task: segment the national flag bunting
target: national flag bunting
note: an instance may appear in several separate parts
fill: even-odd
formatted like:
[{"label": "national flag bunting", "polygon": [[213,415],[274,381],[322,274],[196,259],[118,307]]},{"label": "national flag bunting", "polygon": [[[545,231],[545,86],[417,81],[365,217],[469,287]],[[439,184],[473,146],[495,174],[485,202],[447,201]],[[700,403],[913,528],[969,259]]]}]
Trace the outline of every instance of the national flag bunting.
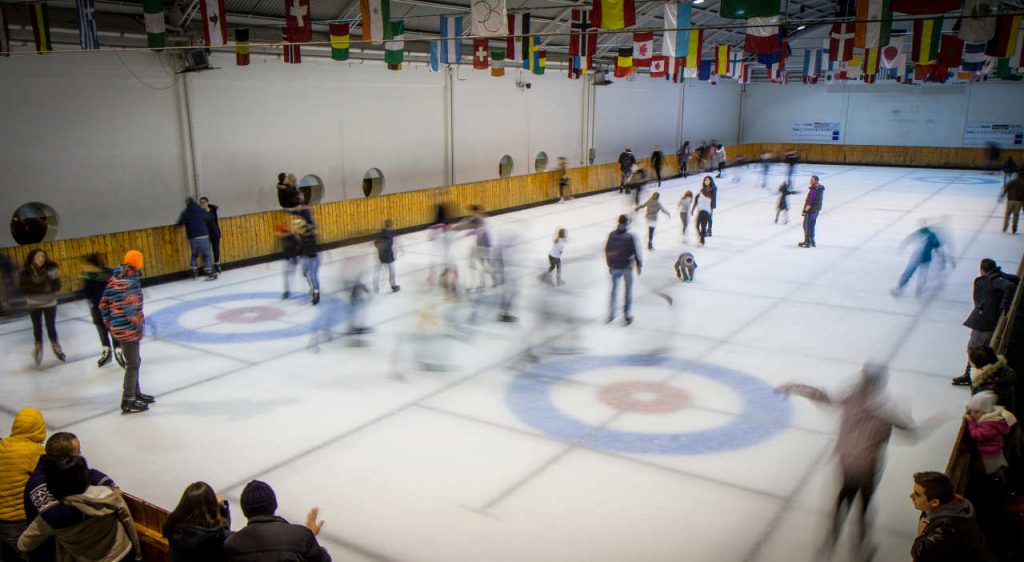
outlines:
[{"label": "national flag bunting", "polygon": [[248,28],[236,28],[234,31],[234,48],[236,56],[236,66],[246,66],[250,64],[250,33]]},{"label": "national flag bunting", "polygon": [[99,42],[95,19],[95,0],[76,0],[76,12],[78,23],[80,43],[81,50],[94,50],[99,48]]},{"label": "national flag bunting", "polygon": [[728,66],[728,70],[727,74],[731,77],[735,79],[737,75],[737,68],[743,63],[743,59],[741,55],[742,51],[733,51],[730,49],[729,61]]},{"label": "national flag bunting", "polygon": [[648,67],[650,63],[653,52],[653,46],[654,38],[652,32],[633,32],[633,63],[634,67]]},{"label": "national flag bunting", "polygon": [[[533,74],[538,75],[542,75],[545,73],[546,65],[546,50],[538,48],[534,50],[534,62],[532,70]],[[538,46],[539,48],[539,38],[536,37]]]},{"label": "national flag bunting", "polygon": [[961,63],[964,47],[964,42],[956,36],[951,34],[941,35],[939,51],[937,58],[937,64],[949,68],[959,67]]},{"label": "national flag bunting", "polygon": [[338,61],[344,61],[349,59],[351,39],[350,34],[350,25],[347,23],[333,23],[329,25],[329,32],[330,38],[332,59]]},{"label": "national flag bunting", "polygon": [[536,54],[540,47],[540,37],[534,36],[528,38],[528,42],[527,51],[522,62],[522,69],[533,70],[538,61]]},{"label": "national flag bunting", "polygon": [[284,42],[282,46],[283,50],[283,59],[285,63],[292,64],[301,64],[301,48],[299,44],[294,44],[289,41],[290,30],[286,27],[282,27],[282,35]]},{"label": "national flag bunting", "polygon": [[717,45],[715,51],[715,66],[714,71],[715,75],[726,75],[729,73],[730,55],[730,45]]},{"label": "national flag bunting", "polygon": [[1018,14],[1016,15],[1002,15],[997,18],[994,37],[987,43],[986,54],[992,57],[1002,58],[1011,56],[1016,50],[1018,36],[1018,32],[1021,26],[1022,16]]},{"label": "national flag bunting", "polygon": [[755,17],[763,17],[772,16],[780,14],[780,2],[777,0],[722,0],[720,7],[720,17],[731,19],[745,19]]},{"label": "national flag bunting", "polygon": [[863,64],[862,68],[863,76],[863,81],[866,83],[874,83],[879,70],[880,56],[880,48],[867,48],[863,56]]},{"label": "national flag bunting", "polygon": [[714,61],[710,59],[706,60],[702,60],[699,65],[698,70],[698,79],[701,81],[707,81],[711,78],[713,69]]},{"label": "national flag bunting", "polygon": [[390,0],[360,0],[360,6],[362,22],[362,40],[378,44],[393,38],[393,32],[390,19]]},{"label": "national flag bunting", "polygon": [[0,56],[6,57],[10,57],[10,37],[9,24],[8,22],[6,8],[0,6]]},{"label": "national flag bunting", "polygon": [[822,54],[822,49],[807,49],[804,53],[803,73],[802,82],[809,84],[817,84],[821,70]]},{"label": "national flag bunting", "polygon": [[385,62],[389,70],[401,70],[402,63],[404,62],[404,20],[390,22],[391,36],[391,40],[385,42]]},{"label": "national flag bunting", "polygon": [[312,40],[312,22],[310,8],[310,0],[285,0],[285,22],[288,36],[290,37],[289,41],[298,43],[303,42],[308,42]]},{"label": "national flag bunting", "polygon": [[686,56],[688,47],[691,21],[691,3],[668,2],[664,8],[664,22],[665,30],[663,40],[663,54],[672,58]]},{"label": "national flag bunting", "polygon": [[531,42],[529,37],[530,29],[530,13],[523,13],[521,14],[508,14],[507,57],[513,61],[526,61],[529,59]]},{"label": "national flag bunting", "polygon": [[967,42],[987,41],[995,37],[996,21],[995,15],[999,10],[1002,0],[964,0],[962,11],[963,16],[960,21],[959,38]]},{"label": "national flag bunting", "polygon": [[461,60],[462,54],[463,16],[440,16],[440,35],[443,40],[441,51],[441,64],[458,64]]},{"label": "national flag bunting", "polygon": [[578,9],[573,9],[571,13],[571,21],[569,47],[569,55],[570,59],[569,70],[570,77],[578,78],[580,74],[592,68],[593,62],[593,57],[596,53],[597,39],[597,30],[590,27],[590,10]]},{"label": "national flag bunting", "polygon": [[431,40],[429,43],[428,68],[428,72],[433,73],[440,72],[439,40]]},{"label": "national flag bunting", "polygon": [[905,40],[904,36],[894,36],[890,38],[889,44],[881,49],[881,65],[887,69],[900,68],[906,64],[904,53],[904,48]]},{"label": "national flag bunting", "polygon": [[837,23],[832,25],[830,36],[828,43],[829,60],[834,61],[849,61],[853,56],[853,51],[855,36],[855,24],[849,23]]},{"label": "national flag bunting", "polygon": [[505,75],[504,64],[503,64],[506,58],[506,54],[504,50],[494,50],[490,52],[491,72],[491,77],[501,77]]},{"label": "national flag bunting", "polygon": [[147,47],[155,51],[159,51],[166,46],[166,32],[165,17],[163,7],[163,0],[144,0],[143,5],[145,30],[147,34]]},{"label": "national flag bunting", "polygon": [[690,30],[686,52],[684,66],[687,68],[698,69],[701,58],[703,35],[703,29]]},{"label": "national flag bunting", "polygon": [[943,19],[942,17],[914,20],[913,25],[913,38],[912,61],[916,64],[932,64],[936,62],[942,27]]},{"label": "national flag bunting", "polygon": [[595,27],[613,30],[635,26],[635,5],[634,0],[594,0],[593,5],[591,22]]},{"label": "national flag bunting", "polygon": [[982,70],[987,59],[986,52],[986,42],[966,42],[964,48],[964,55],[961,64],[961,68],[965,71],[978,72]]},{"label": "national flag bunting", "polygon": [[748,24],[745,39],[745,50],[754,54],[759,54],[768,53],[778,49],[779,39],[779,16],[773,16],[769,17],[754,17],[747,20]]},{"label": "national flag bunting", "polygon": [[44,54],[53,50],[52,45],[48,15],[48,9],[46,4],[34,4],[29,6],[30,11],[35,49],[40,54]]},{"label": "national flag bunting", "polygon": [[226,11],[224,7],[224,0],[199,0],[203,22],[204,44],[208,46],[224,46],[228,43],[225,17]]},{"label": "national flag bunting", "polygon": [[620,78],[624,78],[632,72],[632,53],[633,51],[631,47],[618,49],[614,71],[614,76]]},{"label": "national flag bunting", "polygon": [[478,37],[504,37],[508,34],[507,19],[507,9],[506,0],[473,0],[471,11],[471,34]]},{"label": "national flag bunting", "polygon": [[479,70],[486,70],[490,67],[489,60],[489,40],[485,38],[481,39],[473,39],[473,68]]},{"label": "national flag bunting", "polygon": [[669,57],[662,55],[656,55],[652,57],[650,65],[650,78],[667,78]]},{"label": "national flag bunting", "polygon": [[938,14],[960,9],[961,0],[891,0],[891,6],[893,11],[909,14]]},{"label": "national flag bunting", "polygon": [[875,48],[888,45],[892,22],[892,11],[890,7],[890,0],[857,0],[857,21],[855,31],[854,46],[861,48]]}]

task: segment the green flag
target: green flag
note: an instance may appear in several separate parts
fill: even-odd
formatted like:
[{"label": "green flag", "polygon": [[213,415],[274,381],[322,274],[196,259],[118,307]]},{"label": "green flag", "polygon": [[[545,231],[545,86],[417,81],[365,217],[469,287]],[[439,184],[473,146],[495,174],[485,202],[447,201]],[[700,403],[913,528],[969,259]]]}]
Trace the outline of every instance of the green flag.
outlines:
[{"label": "green flag", "polygon": [[147,33],[147,46],[154,51],[160,51],[166,44],[165,21],[162,0],[144,0],[143,4],[145,28]]},{"label": "green flag", "polygon": [[385,42],[385,60],[390,70],[400,70],[402,62],[404,61],[404,20],[391,22],[392,40]]}]

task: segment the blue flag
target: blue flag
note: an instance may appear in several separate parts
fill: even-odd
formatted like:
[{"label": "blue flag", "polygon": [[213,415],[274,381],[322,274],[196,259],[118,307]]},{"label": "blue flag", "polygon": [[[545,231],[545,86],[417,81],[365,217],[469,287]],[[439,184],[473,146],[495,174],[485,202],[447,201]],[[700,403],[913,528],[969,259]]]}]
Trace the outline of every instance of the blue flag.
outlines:
[{"label": "blue flag", "polygon": [[445,40],[440,52],[441,57],[440,61],[445,64],[455,64],[460,62],[462,55],[463,16],[440,16],[440,35]]},{"label": "blue flag", "polygon": [[80,47],[84,50],[93,50],[99,48],[99,43],[95,18],[95,0],[76,0],[76,6],[80,38]]},{"label": "blue flag", "polygon": [[435,73],[440,71],[439,50],[439,40],[433,40],[429,42],[429,72]]},{"label": "blue flag", "polygon": [[710,79],[712,71],[714,61],[709,59],[710,60],[702,60],[699,65],[698,72],[698,79],[702,81],[706,81]]}]

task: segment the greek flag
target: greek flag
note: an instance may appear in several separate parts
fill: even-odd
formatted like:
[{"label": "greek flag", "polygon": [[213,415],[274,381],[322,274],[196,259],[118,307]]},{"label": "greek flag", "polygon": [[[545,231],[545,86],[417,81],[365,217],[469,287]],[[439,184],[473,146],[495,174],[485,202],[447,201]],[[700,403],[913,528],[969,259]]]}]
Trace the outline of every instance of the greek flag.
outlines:
[{"label": "greek flag", "polygon": [[84,50],[93,50],[99,48],[99,44],[97,30],[95,20],[95,0],[76,0],[76,6],[80,36],[80,47]]}]

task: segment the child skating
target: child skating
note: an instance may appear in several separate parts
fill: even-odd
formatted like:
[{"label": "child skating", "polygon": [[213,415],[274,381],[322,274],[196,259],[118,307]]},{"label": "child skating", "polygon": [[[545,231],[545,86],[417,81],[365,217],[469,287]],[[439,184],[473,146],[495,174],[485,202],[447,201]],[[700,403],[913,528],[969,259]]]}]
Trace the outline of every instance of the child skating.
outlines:
[{"label": "child skating", "polygon": [[682,235],[684,243],[688,241],[688,230],[690,219],[690,213],[694,197],[692,191],[686,191],[679,200],[678,205],[678,210],[682,225]]},{"label": "child skating", "polygon": [[674,267],[677,277],[684,282],[693,282],[695,271],[697,264],[692,253],[684,252],[677,259],[674,265]]},{"label": "child skating", "polygon": [[789,218],[787,197],[800,192],[790,189],[788,182],[782,182],[778,189],[779,198],[778,198],[774,223],[778,225],[780,216],[785,212],[784,224],[788,224]]},{"label": "child skating", "polygon": [[658,212],[663,213],[667,216],[671,216],[660,202],[660,193],[654,192],[646,202],[635,207],[636,211],[642,208],[646,208],[646,217],[648,224],[648,250],[653,250],[653,238],[657,223],[658,217]]},{"label": "child skating", "polygon": [[548,255],[549,267],[547,271],[541,274],[540,280],[546,284],[552,285],[551,276],[552,272],[555,272],[555,280],[554,285],[559,286],[563,285],[561,270],[561,257],[565,247],[567,236],[566,228],[559,228]]}]

